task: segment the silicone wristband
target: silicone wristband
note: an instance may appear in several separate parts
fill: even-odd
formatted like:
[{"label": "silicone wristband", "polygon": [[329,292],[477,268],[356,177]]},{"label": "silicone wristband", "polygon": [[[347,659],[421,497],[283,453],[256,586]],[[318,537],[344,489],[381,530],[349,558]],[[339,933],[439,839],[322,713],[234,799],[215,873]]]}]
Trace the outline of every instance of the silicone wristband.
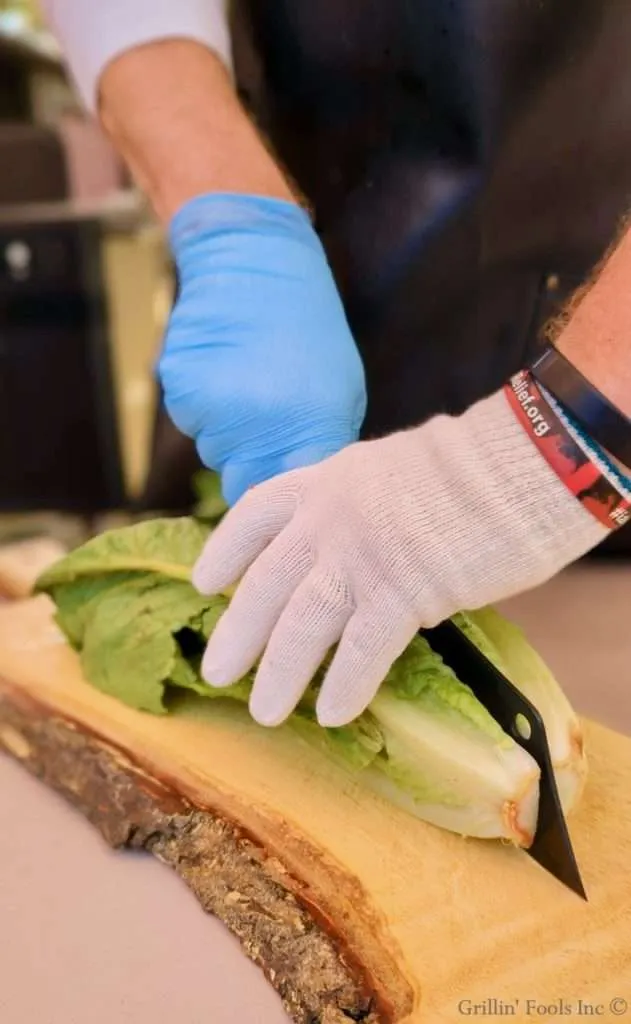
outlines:
[{"label": "silicone wristband", "polygon": [[625,465],[631,467],[631,421],[622,413],[593,385],[579,371],[554,345],[548,345],[532,364],[530,370],[535,380],[546,389],[587,434],[604,449]]},{"label": "silicone wristband", "polygon": [[631,475],[625,475],[620,468],[613,460],[593,439],[589,437],[580,425],[570,417],[549,392],[541,385],[540,390],[550,405],[573,438],[586,453],[590,459],[596,463],[604,474],[626,499],[631,500]]},{"label": "silicone wristband", "polygon": [[583,506],[588,511],[602,524],[611,530],[619,529],[631,520],[631,500],[625,490],[619,477],[604,473],[586,446],[580,444],[548,401],[529,370],[524,370],[512,377],[505,387],[505,393],[510,406],[535,445],[559,478]]}]

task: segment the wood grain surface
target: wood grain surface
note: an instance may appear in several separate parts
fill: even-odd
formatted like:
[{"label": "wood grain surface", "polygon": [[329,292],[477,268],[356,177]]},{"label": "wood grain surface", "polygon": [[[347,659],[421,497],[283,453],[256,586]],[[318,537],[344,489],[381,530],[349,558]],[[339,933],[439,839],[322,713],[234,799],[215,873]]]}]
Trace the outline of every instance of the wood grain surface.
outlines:
[{"label": "wood grain surface", "polygon": [[456,1022],[490,997],[516,1009],[513,1020],[541,1020],[529,1000],[548,1005],[571,992],[604,1007],[621,987],[631,990],[631,741],[601,726],[587,723],[590,776],[584,800],[569,824],[590,900],[584,904],[516,850],[492,843],[462,839],[418,822],[365,791],[359,782],[306,747],[287,730],[265,730],[219,705],[192,701],[173,717],[157,718],[139,714],[96,692],[83,680],[78,662],[53,625],[48,599],[37,599],[0,608],[0,743],[15,757],[70,797],[113,843],[147,847],[181,874],[206,907],[222,918],[278,989],[293,1020],[310,1022],[379,1021]]}]

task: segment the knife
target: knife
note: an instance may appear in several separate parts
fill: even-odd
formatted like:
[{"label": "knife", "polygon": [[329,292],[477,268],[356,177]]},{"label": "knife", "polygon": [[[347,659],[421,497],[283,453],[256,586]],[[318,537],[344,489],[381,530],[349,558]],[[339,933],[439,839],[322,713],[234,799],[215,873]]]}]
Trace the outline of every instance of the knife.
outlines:
[{"label": "knife", "polygon": [[506,733],[514,738],[535,760],[540,770],[538,818],[533,843],[524,851],[556,878],[585,900],[588,900],[572,846],[556,783],[543,719],[538,711],[506,677],[453,622],[447,621],[434,628],[420,631],[433,649],[445,663],[473,692],[476,697]]}]

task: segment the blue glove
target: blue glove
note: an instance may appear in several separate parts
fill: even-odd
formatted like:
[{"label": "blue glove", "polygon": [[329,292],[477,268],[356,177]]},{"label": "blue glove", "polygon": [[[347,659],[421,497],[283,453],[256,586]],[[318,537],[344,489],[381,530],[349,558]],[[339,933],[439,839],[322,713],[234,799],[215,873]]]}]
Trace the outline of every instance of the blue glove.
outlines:
[{"label": "blue glove", "polygon": [[231,505],[251,486],[286,471],[318,462],[356,440],[365,414],[366,399],[363,369],[324,251],[306,213],[296,205],[280,200],[243,195],[213,194],[199,197],[186,204],[172,220],[170,239],[180,278],[180,294],[169,323],[159,370],[167,411],[178,429],[194,439],[203,464],[221,473],[224,498]]}]

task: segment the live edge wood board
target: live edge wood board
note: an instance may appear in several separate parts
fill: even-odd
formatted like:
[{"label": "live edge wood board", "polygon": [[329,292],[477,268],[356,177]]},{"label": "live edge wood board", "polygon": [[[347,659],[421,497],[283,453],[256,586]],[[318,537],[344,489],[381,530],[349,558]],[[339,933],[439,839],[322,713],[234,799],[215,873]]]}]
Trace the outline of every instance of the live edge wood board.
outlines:
[{"label": "live edge wood board", "polygon": [[410,818],[371,794],[284,729],[270,731],[256,727],[244,713],[236,718],[219,702],[199,703],[164,719],[137,713],[95,691],[83,679],[78,661],[55,628],[49,599],[42,597],[0,606],[0,746],[78,807],[112,845],[146,849],[177,871],[205,908],[223,920],[279,992],[292,1019],[303,1024],[380,1024],[462,1022],[477,1004],[516,1007],[511,1019],[541,1021],[541,1013],[531,1007],[581,999],[605,1007],[600,1020],[618,1019],[607,1008],[616,996],[631,998],[631,740],[593,723],[585,723],[591,774],[582,804],[569,823],[589,899],[585,904],[513,847],[456,837]]}]

